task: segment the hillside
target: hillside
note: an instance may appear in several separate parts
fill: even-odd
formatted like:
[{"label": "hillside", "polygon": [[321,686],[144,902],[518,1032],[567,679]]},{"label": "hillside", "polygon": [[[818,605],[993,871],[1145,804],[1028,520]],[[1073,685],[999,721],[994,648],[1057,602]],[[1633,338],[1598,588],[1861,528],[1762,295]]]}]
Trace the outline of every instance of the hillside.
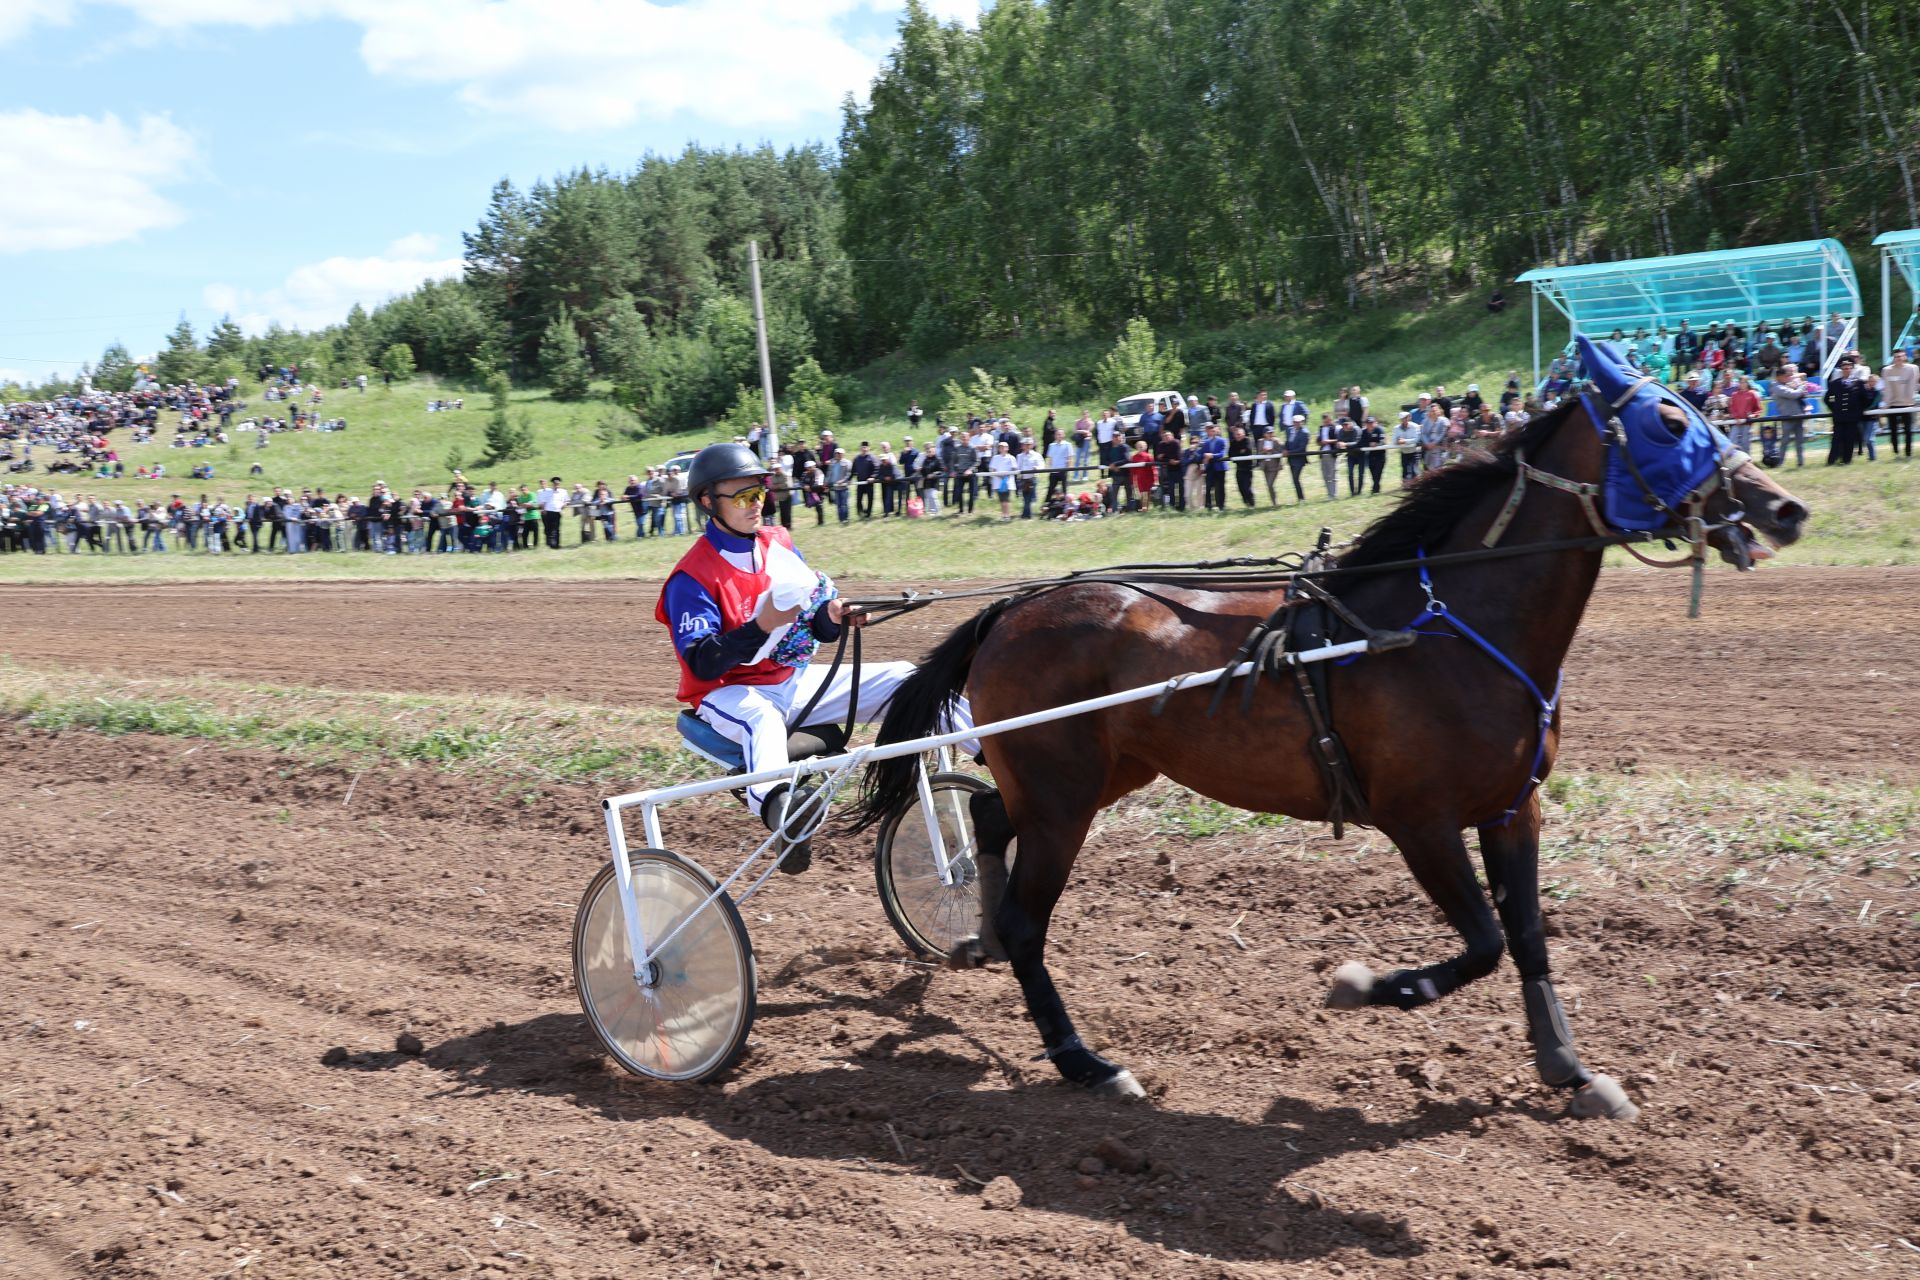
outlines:
[{"label": "hillside", "polygon": [[[155,444],[121,448],[130,471],[163,460],[172,475],[158,482],[132,480],[96,484],[81,477],[57,477],[63,492],[105,490],[129,500],[204,492],[236,501],[246,493],[285,485],[362,495],[376,479],[400,489],[445,487],[454,456],[470,479],[517,486],[560,475],[568,482],[606,480],[617,489],[629,475],[717,437],[711,430],[601,442],[597,432],[615,411],[604,386],[582,403],[557,403],[541,388],[514,391],[512,413],[530,415],[538,450],[530,459],[492,466],[484,465],[485,394],[423,377],[394,387],[325,392],[320,415],[347,419],[343,433],[279,433],[260,451],[244,432],[222,449],[169,448],[171,421]],[[1489,316],[1478,302],[1457,301],[1423,311],[1383,309],[1336,320],[1317,316],[1166,335],[1180,344],[1190,372],[1184,389],[1204,395],[1295,388],[1309,404],[1325,407],[1340,387],[1358,381],[1380,407],[1396,405],[1435,385],[1496,387],[1530,360],[1525,316]],[[916,397],[931,415],[941,411],[945,381],[966,378],[975,365],[1013,380],[1020,394],[1008,408],[1018,422],[1036,428],[1051,406],[1066,420],[1138,388],[1118,387],[1099,397],[1084,390],[1110,341],[981,344],[934,362],[916,362],[902,353],[875,363],[853,375],[842,441],[901,441],[907,404]],[[285,406],[261,401],[259,383],[244,387],[251,411],[283,417]],[[215,464],[216,480],[206,484],[184,478],[194,462]],[[428,413],[427,401],[460,396],[466,403],[460,412]],[[259,478],[247,473],[256,461],[265,469]]]}]

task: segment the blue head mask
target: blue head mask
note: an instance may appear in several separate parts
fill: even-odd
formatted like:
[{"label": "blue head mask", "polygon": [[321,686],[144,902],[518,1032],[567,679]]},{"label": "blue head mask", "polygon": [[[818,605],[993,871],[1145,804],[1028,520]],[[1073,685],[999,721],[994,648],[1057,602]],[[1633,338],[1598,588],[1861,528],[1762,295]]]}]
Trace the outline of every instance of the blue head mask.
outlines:
[{"label": "blue head mask", "polygon": [[[1714,474],[1723,454],[1733,449],[1732,442],[1687,401],[1655,380],[1646,382],[1614,343],[1593,341],[1582,334],[1576,338],[1587,372],[1601,398],[1614,409],[1624,428],[1626,446],[1649,489],[1670,507],[1676,507]],[[1604,484],[1604,506],[1608,522],[1624,530],[1654,530],[1668,525],[1669,517],[1653,505],[1621,457],[1611,452]],[[1679,434],[1657,411],[1663,401],[1680,407],[1689,421]],[[1605,422],[1605,412],[1595,412],[1596,420]]]}]

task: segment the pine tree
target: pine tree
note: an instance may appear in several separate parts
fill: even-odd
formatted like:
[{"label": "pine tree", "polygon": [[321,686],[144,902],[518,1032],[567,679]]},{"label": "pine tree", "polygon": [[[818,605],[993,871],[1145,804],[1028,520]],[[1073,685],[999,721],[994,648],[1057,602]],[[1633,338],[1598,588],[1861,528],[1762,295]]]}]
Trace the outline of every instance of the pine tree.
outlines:
[{"label": "pine tree", "polygon": [[838,430],[842,420],[842,409],[835,396],[834,381],[810,355],[795,371],[787,389],[787,398],[793,417],[809,436],[817,436],[821,431]]},{"label": "pine tree", "polygon": [[154,361],[154,375],[162,385],[174,385],[188,383],[198,377],[206,360],[197,343],[191,324],[183,315]]},{"label": "pine tree", "polygon": [[416,368],[412,348],[404,343],[394,343],[382,354],[380,363],[382,372],[392,380],[404,382],[412,378]]},{"label": "pine tree", "polygon": [[590,369],[569,309],[563,304],[558,313],[545,329],[540,348],[541,368],[555,401],[577,401],[585,399],[589,392]]},{"label": "pine tree", "polygon": [[238,325],[228,315],[224,315],[210,332],[206,347],[206,353],[213,360],[231,359],[238,361],[245,350],[245,338]]},{"label": "pine tree", "polygon": [[495,372],[487,380],[490,404],[485,436],[488,463],[493,464],[530,457],[535,453],[534,435],[530,415],[523,410],[516,421],[510,417],[509,408],[511,384],[505,372]]},{"label": "pine tree", "polygon": [[131,390],[135,376],[136,367],[124,345],[117,341],[108,346],[103,352],[93,375],[95,385],[103,391],[124,392]]}]

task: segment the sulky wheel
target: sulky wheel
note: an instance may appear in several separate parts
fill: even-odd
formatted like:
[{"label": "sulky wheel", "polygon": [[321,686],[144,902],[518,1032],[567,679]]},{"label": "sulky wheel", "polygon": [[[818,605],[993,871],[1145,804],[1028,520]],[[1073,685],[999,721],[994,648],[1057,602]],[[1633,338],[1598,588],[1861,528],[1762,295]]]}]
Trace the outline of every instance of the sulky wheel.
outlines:
[{"label": "sulky wheel", "polygon": [[922,801],[917,798],[903,811],[889,818],[878,832],[875,855],[876,878],[880,900],[893,927],[910,948],[920,955],[946,958],[956,943],[982,933],[981,885],[977,861],[977,845],[969,799],[995,790],[989,782],[972,774],[943,772],[930,774],[928,782],[951,870],[951,884],[941,883]]},{"label": "sulky wheel", "polygon": [[574,970],[582,1008],[597,1037],[620,1065],[633,1073],[662,1080],[695,1082],[714,1076],[736,1061],[744,1047],[756,1010],[756,970],[747,930],[732,900],[723,892],[708,902],[717,882],[698,865],[665,850],[643,849],[629,854],[634,895],[647,945],[656,948],[684,919],[687,923],[637,977],[628,941],[613,862],[604,866],[587,887],[576,915],[574,931]]}]

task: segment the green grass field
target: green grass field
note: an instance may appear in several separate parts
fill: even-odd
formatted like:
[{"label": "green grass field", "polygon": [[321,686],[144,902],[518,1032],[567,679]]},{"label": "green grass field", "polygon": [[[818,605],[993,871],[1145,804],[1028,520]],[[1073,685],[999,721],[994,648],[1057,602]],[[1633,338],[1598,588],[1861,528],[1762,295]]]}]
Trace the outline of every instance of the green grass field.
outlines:
[{"label": "green grass field", "polygon": [[[206,493],[233,501],[282,485],[363,495],[376,479],[404,492],[417,484],[443,490],[452,453],[473,481],[536,485],[549,476],[621,487],[627,476],[715,438],[703,431],[601,445],[597,430],[611,408],[604,399],[561,405],[539,390],[515,391],[512,411],[531,415],[539,451],[531,460],[482,466],[485,396],[468,390],[461,412],[428,414],[427,399],[453,394],[421,379],[398,388],[327,392],[320,413],[349,420],[347,433],[280,433],[261,451],[242,433],[231,446],[194,450],[152,445],[122,449],[129,470],[162,459],[177,476],[157,482],[53,477],[65,494],[90,492],[129,500]],[[1011,577],[1112,562],[1266,555],[1307,546],[1324,523],[1344,540],[1385,510],[1392,497],[1329,500],[1313,497],[1317,469],[1308,470],[1309,502],[1272,507],[1263,506],[1222,516],[1147,514],[1084,524],[998,523],[996,515],[814,526],[811,514],[795,510],[808,557],[838,576],[928,579]],[[1379,409],[1392,408],[1438,382],[1458,391],[1474,381],[1490,392],[1531,360],[1525,315],[1488,316],[1478,303],[1463,301],[1421,311],[1380,309],[1343,320],[1265,321],[1187,338],[1207,353],[1198,364],[1226,368],[1246,352],[1242,379],[1188,384],[1212,392],[1297,389],[1312,407],[1326,406],[1340,384],[1359,381]],[[0,557],[0,581],[251,577],[476,579],[659,576],[680,556],[682,539],[630,541],[622,507],[622,542],[581,547],[569,520],[564,551],[497,556],[202,555]],[[1827,470],[1822,445],[1804,470],[1789,466],[1776,476],[1815,509],[1808,539],[1786,554],[1791,562],[1869,565],[1920,563],[1920,473],[1908,459]],[[1049,372],[1091,369],[1107,344],[1085,341],[982,346],[927,365],[892,356],[863,371],[857,411],[838,433],[843,443],[902,439],[909,399],[937,409],[941,383],[973,366],[1030,371],[1020,385],[1042,389]],[[1015,420],[1036,427],[1048,406],[1071,422],[1082,405],[1070,402],[1013,405]],[[203,483],[180,478],[195,461],[213,461],[218,479]],[[254,411],[278,412],[253,387],[248,390]],[[1299,356],[1266,363],[1276,350]],[[256,460],[265,474],[246,474]]]}]

